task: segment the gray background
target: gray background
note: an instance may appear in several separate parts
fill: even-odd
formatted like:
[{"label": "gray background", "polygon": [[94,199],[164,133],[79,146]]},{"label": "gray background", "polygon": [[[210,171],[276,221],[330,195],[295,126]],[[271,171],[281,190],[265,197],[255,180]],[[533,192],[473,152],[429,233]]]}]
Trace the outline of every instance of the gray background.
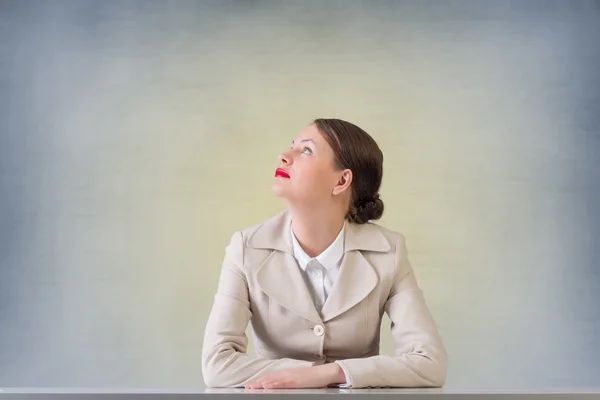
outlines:
[{"label": "gray background", "polygon": [[[386,154],[382,197],[387,206],[381,224],[406,234],[410,258],[451,355],[448,388],[557,388],[594,386],[600,384],[600,162],[600,3],[596,1],[226,1],[0,1],[0,386],[201,387],[200,361],[203,331],[212,302],[225,247],[232,233],[280,212],[282,205],[269,192],[277,155],[310,120],[320,116],[345,118],[369,131]],[[392,345],[386,318],[381,351],[391,353]]]}]

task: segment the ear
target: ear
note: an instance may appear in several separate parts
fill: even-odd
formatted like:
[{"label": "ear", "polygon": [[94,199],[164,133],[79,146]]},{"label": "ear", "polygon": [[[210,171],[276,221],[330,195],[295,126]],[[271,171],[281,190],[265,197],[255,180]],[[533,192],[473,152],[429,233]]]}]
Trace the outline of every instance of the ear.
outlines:
[{"label": "ear", "polygon": [[348,189],[349,190],[352,182],[353,176],[351,169],[345,169],[340,172],[338,180],[336,184],[333,188],[332,193],[334,196],[339,195],[343,193]]}]

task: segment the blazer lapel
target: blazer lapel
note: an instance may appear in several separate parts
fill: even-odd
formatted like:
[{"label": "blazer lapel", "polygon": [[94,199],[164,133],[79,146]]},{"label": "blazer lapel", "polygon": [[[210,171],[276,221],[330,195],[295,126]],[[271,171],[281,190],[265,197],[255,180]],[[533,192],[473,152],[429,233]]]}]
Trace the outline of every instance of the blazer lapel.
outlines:
[{"label": "blazer lapel", "polygon": [[323,324],[305,283],[293,254],[290,232],[291,219],[289,212],[285,210],[268,220],[256,229],[247,242],[249,247],[274,250],[258,269],[256,276],[257,282],[263,292],[289,310],[316,324]]},{"label": "blazer lapel", "polygon": [[293,255],[277,251],[274,251],[268,258],[259,268],[257,272],[257,280],[258,284],[265,293],[286,308],[308,320],[320,325],[322,321],[314,305],[313,301],[300,272],[299,268]]},{"label": "blazer lapel", "polygon": [[362,251],[386,252],[391,249],[388,240],[381,232],[380,228],[373,224],[359,225],[347,222],[344,249],[344,254],[338,275],[330,293],[321,311],[322,319],[326,322],[340,315],[364,300],[378,284],[379,280],[377,273],[365,257]]},{"label": "blazer lapel", "polygon": [[365,299],[376,286],[378,282],[378,277],[376,273],[360,251],[352,251],[345,254],[335,282],[329,295],[321,311],[323,321],[326,322],[340,315]]}]

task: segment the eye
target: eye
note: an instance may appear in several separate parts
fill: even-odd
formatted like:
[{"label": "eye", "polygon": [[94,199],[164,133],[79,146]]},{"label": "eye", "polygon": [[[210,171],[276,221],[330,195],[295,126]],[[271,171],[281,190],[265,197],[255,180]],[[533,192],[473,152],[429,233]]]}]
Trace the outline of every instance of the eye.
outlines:
[{"label": "eye", "polygon": [[302,150],[302,153],[306,154],[310,154],[314,153],[311,151],[313,150],[308,147],[304,147]]}]

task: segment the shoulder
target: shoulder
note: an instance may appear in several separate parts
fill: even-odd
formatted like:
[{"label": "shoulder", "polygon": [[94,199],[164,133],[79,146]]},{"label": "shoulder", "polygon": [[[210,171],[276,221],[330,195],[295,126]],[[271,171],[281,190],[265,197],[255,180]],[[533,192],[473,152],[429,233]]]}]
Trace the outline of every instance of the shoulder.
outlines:
[{"label": "shoulder", "polygon": [[364,224],[359,224],[348,222],[347,225],[349,233],[346,236],[350,249],[356,249],[366,251],[371,251],[383,253],[395,253],[404,246],[405,240],[404,234],[400,231],[388,228],[373,222],[369,222]]},{"label": "shoulder", "polygon": [[394,265],[398,268],[405,268],[407,264],[408,254],[407,241],[405,236],[402,231],[385,228],[381,226],[374,224],[381,233],[383,235],[386,237],[390,244],[390,253],[392,253],[394,257]]},{"label": "shoulder", "polygon": [[291,219],[288,211],[284,210],[268,218],[248,227],[244,228],[240,232],[244,240],[244,245],[248,247],[262,249],[275,249],[279,248],[278,244],[287,233],[289,233]]},{"label": "shoulder", "polygon": [[398,242],[402,240],[403,241],[405,240],[405,236],[400,230],[396,230],[389,228],[383,226],[373,222],[368,223],[364,225],[366,229],[370,229],[378,232],[385,237],[390,244],[393,250]]},{"label": "shoulder", "polygon": [[288,244],[286,232],[289,232],[289,213],[285,210],[256,224],[246,227],[234,232],[231,237],[230,242],[227,248],[227,252],[233,254],[239,266],[244,265],[248,259],[255,260],[269,254],[271,250],[276,249],[284,250]]},{"label": "shoulder", "polygon": [[405,276],[412,271],[412,267],[408,259],[408,253],[405,236],[401,231],[387,228],[375,223],[368,223],[359,226],[358,230],[362,231],[362,236],[379,237],[381,242],[387,243],[387,247],[385,252],[381,252],[371,253],[370,258],[373,262],[373,266],[379,270],[382,276],[386,276],[393,280]]},{"label": "shoulder", "polygon": [[288,215],[287,209],[272,216],[240,230],[241,234],[246,238],[250,238],[257,232],[264,229],[273,229],[275,226],[283,224]]},{"label": "shoulder", "polygon": [[261,234],[267,234],[272,233],[279,228],[280,230],[284,228],[288,214],[286,210],[285,210],[274,215],[255,224],[241,228],[233,233],[231,240],[235,240],[238,244],[249,245],[249,242],[257,240],[254,237]]}]

